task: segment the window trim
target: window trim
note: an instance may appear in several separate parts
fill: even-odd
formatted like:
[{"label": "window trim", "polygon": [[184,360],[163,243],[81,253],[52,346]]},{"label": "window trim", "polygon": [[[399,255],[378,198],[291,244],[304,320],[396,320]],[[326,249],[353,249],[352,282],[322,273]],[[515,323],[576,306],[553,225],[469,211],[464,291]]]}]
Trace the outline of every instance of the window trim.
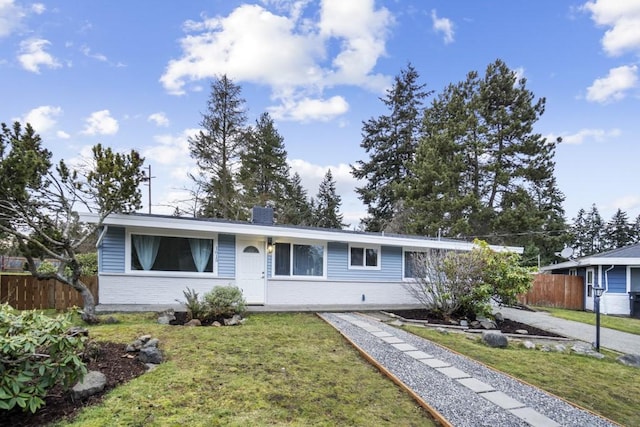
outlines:
[{"label": "window trim", "polygon": [[[349,270],[381,270],[381,264],[382,258],[381,254],[382,250],[381,245],[360,244],[356,243],[350,244],[348,246],[347,266]],[[351,263],[351,252],[352,248],[362,249],[363,253],[363,265],[359,266],[353,266]],[[367,249],[375,250],[377,255],[377,259],[376,266],[366,266],[366,253]]]},{"label": "window trim", "polygon": [[[146,276],[185,277],[195,277],[199,278],[214,277],[218,277],[218,243],[219,241],[217,233],[208,233],[193,231],[182,231],[162,229],[147,229],[127,228],[125,234],[125,274]],[[208,272],[171,271],[149,270],[141,270],[133,269],[131,265],[132,257],[132,235],[146,235],[163,237],[208,239],[213,240],[213,272]]]},{"label": "window trim", "polygon": [[407,260],[406,259],[407,253],[427,253],[429,249],[422,248],[424,249],[412,248],[403,248],[402,255],[402,280],[405,281],[414,282],[419,279],[418,278],[412,277],[407,277],[406,274],[406,264]]},{"label": "window trim", "polygon": [[[326,241],[294,240],[287,239],[285,240],[273,240],[274,252],[267,255],[271,258],[271,278],[279,280],[327,280],[328,252],[328,246]],[[322,246],[323,250],[323,275],[319,276],[295,275],[293,273],[293,260],[294,252],[292,246],[293,245]],[[275,256],[276,256],[277,248],[276,244],[290,244],[289,268],[290,274],[288,275],[276,275]]]}]

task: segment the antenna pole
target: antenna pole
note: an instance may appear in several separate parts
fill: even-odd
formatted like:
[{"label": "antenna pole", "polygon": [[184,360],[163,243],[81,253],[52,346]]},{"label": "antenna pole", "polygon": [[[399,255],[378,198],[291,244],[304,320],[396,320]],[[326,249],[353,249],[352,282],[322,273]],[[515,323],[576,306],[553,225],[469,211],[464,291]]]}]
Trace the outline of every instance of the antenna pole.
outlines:
[{"label": "antenna pole", "polygon": [[148,185],[149,188],[148,193],[148,213],[151,214],[152,205],[151,202],[152,197],[151,182],[152,178],[156,177],[151,175],[151,165],[147,166],[148,172],[147,177],[143,180],[147,183],[144,185]]}]

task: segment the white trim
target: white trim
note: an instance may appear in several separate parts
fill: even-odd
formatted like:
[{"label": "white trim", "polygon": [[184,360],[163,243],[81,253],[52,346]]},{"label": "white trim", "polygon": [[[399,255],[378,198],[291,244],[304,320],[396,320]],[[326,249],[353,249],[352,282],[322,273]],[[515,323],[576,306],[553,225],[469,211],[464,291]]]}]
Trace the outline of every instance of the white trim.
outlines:
[{"label": "white trim", "polygon": [[[354,243],[350,243],[348,246],[348,255],[347,264],[349,270],[381,270],[381,245],[370,245]],[[357,266],[353,266],[351,263],[351,249],[353,248],[362,249],[363,253],[363,265]],[[377,255],[376,266],[366,266],[366,252],[368,249],[375,250]]]},{"label": "white trim", "polygon": [[[218,276],[218,236],[210,233],[200,233],[170,230],[135,228],[127,228],[125,232],[125,274],[145,276],[190,277],[203,278],[214,278]],[[131,268],[131,259],[132,255],[131,238],[131,234],[142,235],[152,235],[162,237],[197,238],[202,239],[209,239],[213,240],[212,254],[213,258],[213,272],[194,272],[174,271],[152,270],[147,271],[143,270],[135,270]]]},{"label": "white trim", "polygon": [[[134,215],[122,214],[111,214],[104,220],[103,224],[125,227],[149,228],[210,233],[233,234],[239,236],[269,236],[273,238],[303,239],[330,242],[339,242],[369,244],[385,246],[399,246],[461,250],[467,251],[473,249],[474,244],[469,242],[442,240],[405,236],[387,236],[383,234],[374,234],[325,229],[262,225],[246,223],[236,223],[220,221],[211,221],[180,217],[171,217],[151,216],[139,214]],[[509,251],[521,254],[525,250],[521,247],[497,246],[493,245],[489,248],[498,251]],[[99,219],[97,214],[83,213],[79,216],[82,222],[96,223]]]}]

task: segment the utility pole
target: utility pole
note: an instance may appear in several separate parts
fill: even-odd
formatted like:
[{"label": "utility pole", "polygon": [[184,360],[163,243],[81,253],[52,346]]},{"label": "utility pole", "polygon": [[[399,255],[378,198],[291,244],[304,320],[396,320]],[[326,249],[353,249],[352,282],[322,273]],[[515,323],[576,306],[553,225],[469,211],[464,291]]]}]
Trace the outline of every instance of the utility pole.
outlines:
[{"label": "utility pole", "polygon": [[149,188],[148,193],[148,213],[150,214],[152,213],[151,208],[152,210],[151,199],[151,179],[156,177],[151,175],[151,165],[149,165],[148,168],[148,173],[144,181],[146,181],[146,186],[147,184]]}]

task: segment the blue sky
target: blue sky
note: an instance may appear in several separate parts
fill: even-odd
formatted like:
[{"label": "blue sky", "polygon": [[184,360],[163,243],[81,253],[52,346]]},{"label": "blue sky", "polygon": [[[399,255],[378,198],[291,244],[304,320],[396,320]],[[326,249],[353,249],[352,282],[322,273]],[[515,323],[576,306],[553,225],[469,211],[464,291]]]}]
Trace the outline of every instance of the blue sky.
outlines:
[{"label": "blue sky", "polygon": [[345,220],[355,226],[366,211],[352,190],[358,183],[351,177],[349,165],[366,156],[360,146],[362,121],[387,113],[380,99],[394,76],[411,61],[427,88],[440,93],[447,84],[464,80],[470,70],[482,71],[499,57],[526,79],[528,88],[548,101],[546,111],[535,130],[545,136],[565,138],[556,154],[558,185],[566,196],[565,209],[568,220],[595,202],[607,221],[618,207],[634,218],[640,213],[639,167],[640,137],[638,62],[640,51],[640,0],[531,0],[439,1],[417,0],[342,0],[308,1],[268,0],[249,2],[222,0],[195,1],[143,0],[128,2],[101,0],[40,1],[0,0],[0,121],[30,121],[56,156],[75,163],[90,153],[90,147],[99,142],[120,150],[135,148],[143,154],[153,170],[152,212],[169,214],[192,186],[186,174],[195,168],[189,157],[187,139],[197,128],[208,97],[211,78],[224,72],[242,87],[250,123],[268,110],[284,138],[292,170],[299,172],[312,196],[329,167],[338,183]]}]

